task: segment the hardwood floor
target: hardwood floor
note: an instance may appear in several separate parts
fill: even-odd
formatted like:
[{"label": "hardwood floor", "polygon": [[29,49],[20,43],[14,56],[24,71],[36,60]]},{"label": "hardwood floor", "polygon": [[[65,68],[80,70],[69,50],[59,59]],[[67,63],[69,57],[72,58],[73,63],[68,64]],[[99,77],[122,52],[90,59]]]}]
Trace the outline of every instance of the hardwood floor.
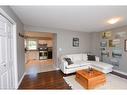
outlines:
[{"label": "hardwood floor", "polygon": [[47,72],[39,73],[35,75],[25,75],[25,76],[22,81],[19,87],[19,89],[71,89],[71,87],[69,87],[69,85],[65,82],[63,78],[64,74],[60,71],[54,70],[56,71],[51,71]]},{"label": "hardwood floor", "polygon": [[[47,89],[51,90],[53,89],[56,90],[60,90],[58,89],[63,90],[61,89],[66,90],[70,90],[71,88],[65,81],[63,78],[64,76],[68,76],[76,74],[75,73],[67,75],[65,75],[59,70],[55,70],[53,71],[38,73],[35,75],[35,74],[33,75],[29,74],[31,75],[25,75],[25,76],[22,81],[18,89],[23,90],[28,89],[32,90],[36,89],[49,90]],[[127,76],[124,76],[115,72],[111,72],[111,73],[127,79]]]}]

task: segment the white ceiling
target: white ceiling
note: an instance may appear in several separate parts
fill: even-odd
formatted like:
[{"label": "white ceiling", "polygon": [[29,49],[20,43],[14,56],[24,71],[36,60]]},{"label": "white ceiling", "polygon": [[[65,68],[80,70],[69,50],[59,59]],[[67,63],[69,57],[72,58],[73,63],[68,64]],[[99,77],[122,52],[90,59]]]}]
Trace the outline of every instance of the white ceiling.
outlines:
[{"label": "white ceiling", "polygon": [[[44,27],[51,28],[62,29],[75,31],[90,32],[96,32],[105,30],[122,26],[127,25],[127,6],[11,6],[11,7],[18,16],[23,23],[24,25],[28,25]],[[121,21],[113,25],[109,25],[106,21],[114,17],[121,17],[122,19]]]}]

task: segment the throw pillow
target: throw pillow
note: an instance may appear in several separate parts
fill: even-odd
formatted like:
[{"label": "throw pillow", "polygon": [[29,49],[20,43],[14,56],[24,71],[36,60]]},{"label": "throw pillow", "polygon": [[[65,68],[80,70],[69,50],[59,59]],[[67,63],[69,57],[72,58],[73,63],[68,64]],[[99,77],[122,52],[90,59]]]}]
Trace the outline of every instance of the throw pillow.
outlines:
[{"label": "throw pillow", "polygon": [[87,55],[89,61],[96,61],[95,56],[96,55]]},{"label": "throw pillow", "polygon": [[69,65],[73,64],[73,63],[70,58],[64,58],[66,62],[67,60],[68,64]]}]

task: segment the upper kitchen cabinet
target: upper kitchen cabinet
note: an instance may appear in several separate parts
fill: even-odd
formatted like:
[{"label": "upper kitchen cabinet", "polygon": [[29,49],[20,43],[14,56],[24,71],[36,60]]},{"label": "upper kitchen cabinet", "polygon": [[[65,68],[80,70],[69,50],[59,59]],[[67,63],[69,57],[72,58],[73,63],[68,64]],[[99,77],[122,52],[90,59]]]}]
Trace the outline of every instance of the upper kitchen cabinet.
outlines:
[{"label": "upper kitchen cabinet", "polygon": [[53,47],[53,41],[51,40],[39,40],[38,43],[41,44],[47,44],[47,47]]}]

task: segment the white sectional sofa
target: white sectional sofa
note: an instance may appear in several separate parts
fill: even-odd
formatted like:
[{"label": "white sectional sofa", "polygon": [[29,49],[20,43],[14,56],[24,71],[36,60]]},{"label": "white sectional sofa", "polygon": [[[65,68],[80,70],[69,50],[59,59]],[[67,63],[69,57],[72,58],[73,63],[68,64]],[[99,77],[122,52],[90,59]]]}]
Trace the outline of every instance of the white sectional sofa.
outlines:
[{"label": "white sectional sofa", "polygon": [[[65,55],[60,57],[60,67],[61,71],[65,74],[68,74],[76,72],[78,70],[85,69],[89,67],[91,67],[103,72],[103,73],[107,73],[112,72],[112,70],[113,66],[107,63],[104,63],[99,61],[99,57],[96,56],[95,59],[97,61],[88,61],[87,54],[72,54],[70,55]],[[74,64],[68,65],[68,64],[67,60],[66,62],[64,58],[70,58],[73,63]]]}]

